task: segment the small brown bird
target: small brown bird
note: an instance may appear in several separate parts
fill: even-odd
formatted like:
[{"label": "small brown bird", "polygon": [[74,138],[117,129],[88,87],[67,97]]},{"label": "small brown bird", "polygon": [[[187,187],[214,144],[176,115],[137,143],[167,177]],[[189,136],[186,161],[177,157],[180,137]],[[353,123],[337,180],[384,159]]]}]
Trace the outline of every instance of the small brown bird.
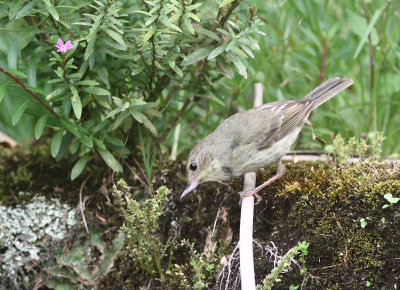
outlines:
[{"label": "small brown bird", "polygon": [[255,196],[260,199],[257,193],[270,183],[284,175],[285,167],[280,160],[289,150],[307,119],[311,111],[354,83],[352,79],[334,77],[321,84],[302,99],[272,102],[243,112],[236,113],[224,121],[210,134],[196,143],[195,147],[190,152],[187,163],[188,185],[182,194],[181,199],[196,188],[201,183],[212,181],[220,181],[229,180],[233,177],[237,177],[264,167],[273,162],[277,162],[277,174],[253,190],[246,192],[241,192],[241,196]]}]

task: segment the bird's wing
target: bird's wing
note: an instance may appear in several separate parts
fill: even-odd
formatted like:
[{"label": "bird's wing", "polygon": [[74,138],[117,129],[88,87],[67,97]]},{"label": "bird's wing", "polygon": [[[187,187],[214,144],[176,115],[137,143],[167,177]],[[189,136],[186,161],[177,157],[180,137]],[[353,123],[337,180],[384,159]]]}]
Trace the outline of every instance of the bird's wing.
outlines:
[{"label": "bird's wing", "polygon": [[303,125],[311,110],[313,101],[309,100],[302,100],[301,102],[297,101],[291,101],[275,102],[261,106],[255,109],[260,111],[259,114],[265,114],[266,120],[269,124],[264,124],[265,131],[261,134],[262,138],[259,138],[258,149],[262,150],[268,148],[289,134],[294,130],[302,126]]}]

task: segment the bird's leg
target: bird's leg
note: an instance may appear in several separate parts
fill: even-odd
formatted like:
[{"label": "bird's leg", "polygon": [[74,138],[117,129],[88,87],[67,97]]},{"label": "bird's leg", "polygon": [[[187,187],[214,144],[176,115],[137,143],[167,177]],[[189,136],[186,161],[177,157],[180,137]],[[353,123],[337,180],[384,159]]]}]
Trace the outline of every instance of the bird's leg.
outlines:
[{"label": "bird's leg", "polygon": [[239,193],[241,197],[241,198],[251,196],[255,196],[257,200],[257,204],[262,200],[261,196],[257,193],[260,191],[268,185],[280,178],[284,175],[285,171],[285,167],[280,158],[277,162],[277,170],[276,175],[275,175],[268,180],[252,190],[247,191],[243,191]]}]

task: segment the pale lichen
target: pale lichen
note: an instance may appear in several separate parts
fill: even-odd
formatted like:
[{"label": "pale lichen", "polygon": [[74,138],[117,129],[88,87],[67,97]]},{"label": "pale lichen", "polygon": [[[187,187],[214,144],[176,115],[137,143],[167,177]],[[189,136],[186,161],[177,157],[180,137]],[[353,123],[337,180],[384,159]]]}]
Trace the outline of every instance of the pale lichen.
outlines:
[{"label": "pale lichen", "polygon": [[[26,265],[35,260],[40,260],[40,254],[46,252],[46,247],[50,242],[64,238],[66,236],[68,229],[77,223],[76,214],[76,210],[65,204],[61,204],[58,199],[54,199],[47,200],[43,197],[36,197],[30,202],[26,202],[15,207],[6,207],[0,204],[0,250],[1,254],[0,263],[1,272],[10,275],[15,275],[18,269]],[[26,195],[26,193],[21,192],[20,195]]]}]

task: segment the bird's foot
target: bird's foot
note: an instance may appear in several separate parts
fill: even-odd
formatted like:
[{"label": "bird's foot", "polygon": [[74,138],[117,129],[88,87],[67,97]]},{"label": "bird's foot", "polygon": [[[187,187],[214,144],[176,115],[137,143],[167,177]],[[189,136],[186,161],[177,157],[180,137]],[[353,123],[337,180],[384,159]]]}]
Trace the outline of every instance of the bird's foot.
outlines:
[{"label": "bird's foot", "polygon": [[256,199],[257,200],[256,205],[261,202],[262,198],[258,193],[258,190],[254,189],[254,190],[243,191],[239,192],[240,198],[240,205],[243,198],[246,197],[254,196]]}]

